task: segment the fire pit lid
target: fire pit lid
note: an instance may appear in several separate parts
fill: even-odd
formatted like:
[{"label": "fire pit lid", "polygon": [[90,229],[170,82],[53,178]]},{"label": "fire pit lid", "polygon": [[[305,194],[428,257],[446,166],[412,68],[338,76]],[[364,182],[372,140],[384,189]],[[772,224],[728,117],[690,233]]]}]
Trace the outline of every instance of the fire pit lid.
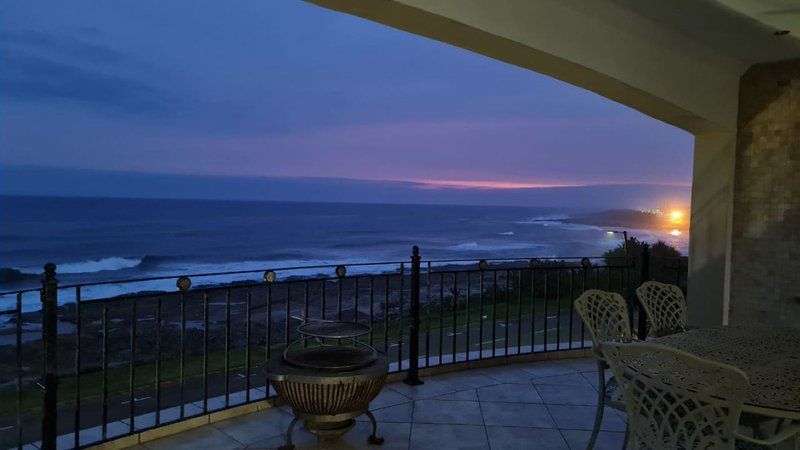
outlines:
[{"label": "fire pit lid", "polygon": [[370,347],[364,346],[343,346],[322,345],[313,347],[299,348],[295,348],[284,353],[284,357],[285,361],[295,367],[328,371],[347,371],[356,370],[373,364],[377,360],[377,355]]},{"label": "fire pit lid", "polygon": [[371,332],[371,327],[367,325],[355,322],[335,321],[317,320],[319,321],[311,321],[304,323],[297,328],[298,332],[306,336],[325,338],[350,338],[360,336]]}]

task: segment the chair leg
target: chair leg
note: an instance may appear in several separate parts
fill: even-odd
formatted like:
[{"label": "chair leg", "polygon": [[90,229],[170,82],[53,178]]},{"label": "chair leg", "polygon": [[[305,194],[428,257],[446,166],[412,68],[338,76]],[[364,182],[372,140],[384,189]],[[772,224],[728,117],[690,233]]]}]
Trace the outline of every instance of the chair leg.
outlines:
[{"label": "chair leg", "polygon": [[625,450],[628,448],[629,434],[629,427],[626,420],[626,425],[624,437],[623,445],[622,449]]},{"label": "chair leg", "polygon": [[590,439],[587,446],[587,450],[591,450],[594,448],[600,429],[603,417],[605,405],[605,368],[600,360],[598,362],[599,390],[596,415],[594,425]]},{"label": "chair leg", "polygon": [[375,445],[381,445],[384,441],[384,437],[377,437],[377,425],[376,420],[373,414],[368,410],[365,413],[370,421],[372,428],[372,432],[368,439],[368,443]]}]

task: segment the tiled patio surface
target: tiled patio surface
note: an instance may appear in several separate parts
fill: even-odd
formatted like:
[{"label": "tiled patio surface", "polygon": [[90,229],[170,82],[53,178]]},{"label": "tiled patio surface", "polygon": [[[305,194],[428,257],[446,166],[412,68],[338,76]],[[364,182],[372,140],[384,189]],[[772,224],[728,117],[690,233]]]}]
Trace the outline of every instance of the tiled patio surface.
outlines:
[{"label": "tiled patio surface", "polygon": [[[412,387],[400,382],[389,384],[371,405],[378,422],[378,434],[385,438],[385,443],[379,447],[367,444],[370,427],[366,417],[361,417],[356,427],[335,444],[328,447],[320,446],[313,435],[304,429],[295,429],[294,440],[298,449],[449,449],[585,449],[593,423],[597,398],[597,380],[596,365],[592,359],[564,359],[511,365],[455,372],[423,378],[426,384]],[[278,407],[212,424],[146,443],[139,447],[155,450],[256,448],[271,449],[284,444],[284,432],[292,416],[288,407]],[[607,408],[597,449],[617,449],[622,447],[625,426],[624,414]]]}]

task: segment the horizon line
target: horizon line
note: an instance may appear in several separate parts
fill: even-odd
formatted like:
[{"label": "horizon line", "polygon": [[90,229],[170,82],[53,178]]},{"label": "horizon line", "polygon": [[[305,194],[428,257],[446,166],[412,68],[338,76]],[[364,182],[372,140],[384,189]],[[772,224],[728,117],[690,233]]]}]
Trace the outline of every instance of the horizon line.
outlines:
[{"label": "horizon line", "polygon": [[219,202],[250,203],[281,203],[304,204],[328,204],[351,205],[381,205],[404,206],[438,206],[471,207],[514,208],[529,209],[536,208],[558,210],[597,211],[628,210],[636,210],[636,208],[604,208],[596,209],[580,207],[529,206],[519,205],[505,205],[474,203],[414,203],[392,202],[360,201],[333,201],[315,200],[311,201],[299,200],[242,199],[228,198],[190,197],[173,197],[121,196],[67,195],[50,194],[46,195],[40,194],[10,194],[0,193],[0,198],[45,198],[70,199],[130,200],[181,201],[191,201],[204,202],[208,201]]},{"label": "horizon line", "polygon": [[537,189],[576,188],[610,186],[633,186],[640,185],[691,188],[692,183],[654,183],[641,181],[615,182],[556,183],[483,180],[444,180],[424,178],[361,178],[326,176],[286,175],[240,175],[205,173],[196,173],[154,172],[130,170],[75,167],[60,167],[40,165],[12,164],[0,164],[0,171],[4,168],[11,168],[41,170],[80,171],[114,174],[130,174],[148,176],[205,177],[236,179],[262,179],[305,180],[328,180],[362,182],[391,183],[403,183],[414,184],[416,188],[434,190],[445,189],[468,190],[514,190]]}]

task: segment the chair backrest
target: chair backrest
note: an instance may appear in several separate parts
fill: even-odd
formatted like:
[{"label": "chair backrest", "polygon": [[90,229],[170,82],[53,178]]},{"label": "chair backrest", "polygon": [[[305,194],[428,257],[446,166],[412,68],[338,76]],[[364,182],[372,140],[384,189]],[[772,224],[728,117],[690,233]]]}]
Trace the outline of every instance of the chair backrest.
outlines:
[{"label": "chair backrest", "polygon": [[647,281],[636,289],[636,293],[645,312],[649,322],[648,334],[655,336],[662,336],[682,331],[686,328],[687,323],[686,302],[682,291],[678,286],[654,281]]},{"label": "chair backrest", "polygon": [[628,419],[630,447],[644,449],[734,449],[735,436],[745,392],[749,383],[747,375],[737,368],[707,360],[672,348],[639,342],[625,344],[609,342],[603,344],[602,350],[620,388]]},{"label": "chair backrest", "polygon": [[599,349],[601,343],[608,341],[625,342],[631,341],[631,331],[626,301],[620,294],[595,289],[591,289],[584,292],[574,303],[575,308],[589,332],[595,349]]}]

